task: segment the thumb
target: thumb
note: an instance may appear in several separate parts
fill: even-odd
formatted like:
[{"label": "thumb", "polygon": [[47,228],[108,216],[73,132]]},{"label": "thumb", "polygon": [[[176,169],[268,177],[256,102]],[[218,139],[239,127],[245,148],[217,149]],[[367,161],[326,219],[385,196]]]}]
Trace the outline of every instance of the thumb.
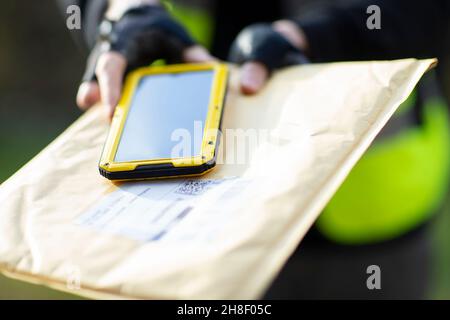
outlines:
[{"label": "thumb", "polygon": [[112,51],[102,54],[99,58],[96,70],[96,73],[100,90],[101,103],[105,106],[110,117],[112,117],[116,106],[119,101],[121,94],[123,76],[126,70],[127,62],[124,56],[117,52]]},{"label": "thumb", "polygon": [[267,81],[269,77],[269,72],[266,66],[259,62],[247,62],[242,66],[241,73],[241,92],[247,95],[252,95],[258,93],[263,87]]},{"label": "thumb", "polygon": [[95,81],[84,81],[80,86],[78,90],[76,101],[80,109],[85,110],[89,108],[100,101],[100,90],[97,82]]}]

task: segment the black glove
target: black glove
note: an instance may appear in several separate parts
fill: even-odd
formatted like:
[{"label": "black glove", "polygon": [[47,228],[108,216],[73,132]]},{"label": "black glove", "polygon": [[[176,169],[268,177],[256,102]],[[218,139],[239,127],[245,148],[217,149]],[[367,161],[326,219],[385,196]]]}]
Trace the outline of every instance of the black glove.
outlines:
[{"label": "black glove", "polygon": [[230,61],[238,64],[243,64],[247,62],[259,62],[265,65],[271,72],[275,69],[297,64],[308,63],[308,60],[301,50],[292,45],[285,37],[273,29],[272,24],[255,24],[246,28],[238,35],[231,48],[229,58]]},{"label": "black glove", "polygon": [[114,22],[104,19],[99,28],[99,38],[88,60],[87,67],[83,78],[83,82],[96,80],[95,71],[98,58],[102,53],[109,51],[116,51],[122,54],[126,59],[128,63],[127,71],[150,64],[156,60],[163,59],[170,63],[177,63],[182,62],[182,56],[185,49],[194,45],[195,43],[191,37],[180,24],[176,22],[164,8],[159,6],[142,6],[127,11],[119,21]]}]

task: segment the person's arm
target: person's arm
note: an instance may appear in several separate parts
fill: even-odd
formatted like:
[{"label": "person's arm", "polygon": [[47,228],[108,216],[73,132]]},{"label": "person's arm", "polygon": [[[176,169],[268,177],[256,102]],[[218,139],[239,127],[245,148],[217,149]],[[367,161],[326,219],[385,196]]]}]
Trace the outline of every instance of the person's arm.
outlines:
[{"label": "person's arm", "polygon": [[[298,20],[299,25],[305,34],[309,42],[311,58],[317,61],[366,60],[396,59],[413,57],[418,58],[435,57],[440,55],[445,41],[445,34],[448,30],[448,21],[450,13],[450,2],[446,0],[361,0],[346,6],[331,6],[314,13],[308,13]],[[371,5],[377,5],[381,10],[381,29],[368,30],[367,23],[369,16],[366,9]]]}]

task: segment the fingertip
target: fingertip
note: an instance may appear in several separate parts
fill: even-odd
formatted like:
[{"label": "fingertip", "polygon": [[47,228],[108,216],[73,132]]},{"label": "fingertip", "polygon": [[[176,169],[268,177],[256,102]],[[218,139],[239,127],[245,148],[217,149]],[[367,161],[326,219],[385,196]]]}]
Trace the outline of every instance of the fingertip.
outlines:
[{"label": "fingertip", "polygon": [[98,84],[95,82],[83,82],[80,86],[78,90],[76,100],[77,104],[80,109],[85,110],[89,108],[100,100],[100,92]]},{"label": "fingertip", "polygon": [[114,105],[108,104],[110,105],[105,105],[106,113],[109,121],[111,121],[113,117],[116,105]]},{"label": "fingertip", "polygon": [[250,62],[242,65],[241,82],[241,93],[248,95],[253,95],[259,92],[264,86],[268,78],[268,71],[266,67],[260,63],[256,62]]},{"label": "fingertip", "polygon": [[126,67],[126,60],[120,53],[110,52],[100,57],[96,72],[100,88],[101,101],[105,108],[107,114],[111,118],[116,106],[118,103],[121,95],[123,74],[124,74]]},{"label": "fingertip", "polygon": [[260,89],[255,83],[254,81],[249,81],[243,78],[241,80],[241,92],[246,95],[253,95],[257,93]]},{"label": "fingertip", "polygon": [[114,114],[116,108],[119,102],[121,94],[121,88],[120,84],[115,84],[117,85],[113,85],[106,90],[105,89],[104,95],[104,99],[102,100],[108,116],[110,120],[111,120]]},{"label": "fingertip", "polygon": [[110,109],[114,110],[114,109],[118,103],[120,95],[120,91],[121,89],[118,85],[113,87],[112,87],[106,92],[105,93],[104,104]]}]

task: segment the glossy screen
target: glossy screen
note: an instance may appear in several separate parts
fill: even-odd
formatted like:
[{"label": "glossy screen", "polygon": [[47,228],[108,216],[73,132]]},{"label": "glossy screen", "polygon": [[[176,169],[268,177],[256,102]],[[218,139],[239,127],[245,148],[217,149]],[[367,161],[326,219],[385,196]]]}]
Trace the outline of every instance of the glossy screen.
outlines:
[{"label": "glossy screen", "polygon": [[200,155],[203,135],[203,130],[208,111],[214,74],[212,70],[191,72],[153,75],[142,78],[135,91],[115,158],[115,162],[122,162],[141,161],[159,159],[169,159],[175,157],[190,157]]}]

